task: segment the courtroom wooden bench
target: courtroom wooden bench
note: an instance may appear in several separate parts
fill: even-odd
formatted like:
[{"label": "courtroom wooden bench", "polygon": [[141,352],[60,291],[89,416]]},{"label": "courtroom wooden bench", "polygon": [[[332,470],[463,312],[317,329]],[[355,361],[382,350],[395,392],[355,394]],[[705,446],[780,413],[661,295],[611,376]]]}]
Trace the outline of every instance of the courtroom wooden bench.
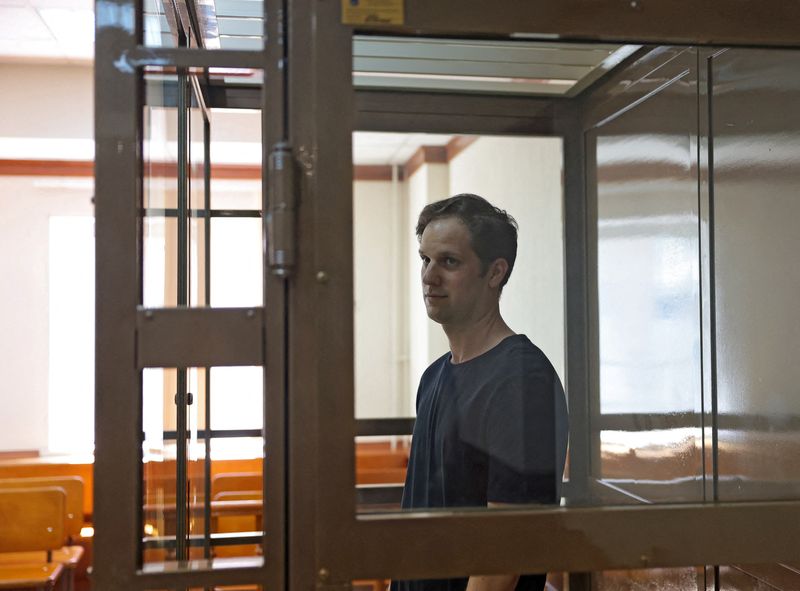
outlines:
[{"label": "courtroom wooden bench", "polygon": [[[52,561],[64,564],[67,568],[68,591],[74,590],[74,583],[79,564],[84,554],[84,548],[77,544],[80,538],[81,530],[84,524],[83,514],[84,494],[84,488],[82,478],[69,476],[67,477],[44,477],[7,479],[0,479],[0,490],[8,490],[30,488],[55,487],[63,489],[65,494],[64,545],[52,552]],[[36,552],[14,552],[0,555],[0,564],[4,565],[25,562],[41,560]]]},{"label": "courtroom wooden bench", "polygon": [[0,589],[32,589],[46,591],[54,589],[65,567],[59,562],[52,560],[52,553],[63,546],[65,535],[65,514],[66,495],[62,487],[41,487],[39,488],[0,489],[0,521],[3,525],[4,535],[0,537],[0,553],[35,552],[44,552],[43,559],[17,563],[0,564]]}]

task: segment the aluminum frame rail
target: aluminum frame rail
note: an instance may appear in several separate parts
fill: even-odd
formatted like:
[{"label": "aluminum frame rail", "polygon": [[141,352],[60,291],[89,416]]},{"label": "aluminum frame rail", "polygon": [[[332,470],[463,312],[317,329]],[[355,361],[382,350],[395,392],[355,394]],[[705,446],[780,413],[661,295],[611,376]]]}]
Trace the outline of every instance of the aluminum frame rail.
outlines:
[{"label": "aluminum frame rail", "polygon": [[565,41],[633,44],[798,47],[798,32],[796,24],[800,21],[800,5],[780,0],[766,0],[762,2],[733,2],[729,0],[706,0],[699,2],[676,0],[661,2],[646,0],[597,0],[589,3],[575,0],[529,3],[504,0],[489,7],[480,0],[404,0],[404,23],[399,25],[356,25],[356,31],[375,34],[445,35],[467,37],[481,37],[486,36]]}]

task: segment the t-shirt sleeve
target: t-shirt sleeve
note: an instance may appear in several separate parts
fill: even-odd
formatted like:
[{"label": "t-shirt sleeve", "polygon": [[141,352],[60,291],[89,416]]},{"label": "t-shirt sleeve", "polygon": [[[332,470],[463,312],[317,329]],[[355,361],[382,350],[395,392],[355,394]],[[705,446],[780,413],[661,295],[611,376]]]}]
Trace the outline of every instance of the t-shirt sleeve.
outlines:
[{"label": "t-shirt sleeve", "polygon": [[557,415],[564,397],[560,382],[549,364],[536,364],[501,381],[493,393],[486,417],[484,438],[488,459],[488,480],[487,501],[501,503],[555,503],[559,501],[560,480],[563,466],[558,469]]}]

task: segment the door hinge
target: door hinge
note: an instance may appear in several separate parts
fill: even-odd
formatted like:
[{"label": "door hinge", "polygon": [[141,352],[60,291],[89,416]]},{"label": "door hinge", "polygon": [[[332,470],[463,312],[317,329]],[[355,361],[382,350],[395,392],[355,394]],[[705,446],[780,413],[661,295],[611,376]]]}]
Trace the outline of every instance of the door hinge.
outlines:
[{"label": "door hinge", "polygon": [[294,269],[296,261],[296,223],[297,183],[295,162],[291,146],[283,141],[273,146],[269,156],[269,172],[268,193],[269,210],[267,214],[267,234],[269,265],[272,274],[284,278],[288,278]]}]

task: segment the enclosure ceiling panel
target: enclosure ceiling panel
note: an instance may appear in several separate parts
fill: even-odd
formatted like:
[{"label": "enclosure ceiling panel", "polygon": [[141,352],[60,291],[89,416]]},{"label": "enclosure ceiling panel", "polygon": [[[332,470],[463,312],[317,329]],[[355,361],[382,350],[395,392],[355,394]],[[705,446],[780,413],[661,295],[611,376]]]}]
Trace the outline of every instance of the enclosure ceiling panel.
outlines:
[{"label": "enclosure ceiling panel", "polygon": [[220,35],[229,36],[253,36],[257,37],[263,34],[263,20],[259,18],[222,17],[218,17],[217,21]]},{"label": "enclosure ceiling panel", "polygon": [[420,38],[402,38],[383,36],[356,36],[354,40],[354,54],[358,56],[371,57],[402,57],[410,59],[466,60],[501,63],[542,64],[559,64],[580,65],[594,67],[620,46],[614,45],[581,45],[523,41],[494,41]]},{"label": "enclosure ceiling panel", "polygon": [[[598,77],[632,52],[635,47],[604,44],[571,44],[524,40],[475,40],[355,35],[353,41],[353,81],[356,88],[392,89],[503,94],[565,95],[576,85],[584,86]],[[229,50],[259,51],[263,49],[263,3],[259,0],[216,0],[213,6],[215,36],[206,40],[207,47],[218,47]],[[145,10],[148,16],[146,38],[153,44],[170,43],[173,38],[160,0],[145,0]],[[259,84],[260,76],[236,83]]]},{"label": "enclosure ceiling panel", "polygon": [[217,0],[215,4],[216,8],[216,13],[218,17],[256,18],[263,19],[263,3],[258,0]]}]

